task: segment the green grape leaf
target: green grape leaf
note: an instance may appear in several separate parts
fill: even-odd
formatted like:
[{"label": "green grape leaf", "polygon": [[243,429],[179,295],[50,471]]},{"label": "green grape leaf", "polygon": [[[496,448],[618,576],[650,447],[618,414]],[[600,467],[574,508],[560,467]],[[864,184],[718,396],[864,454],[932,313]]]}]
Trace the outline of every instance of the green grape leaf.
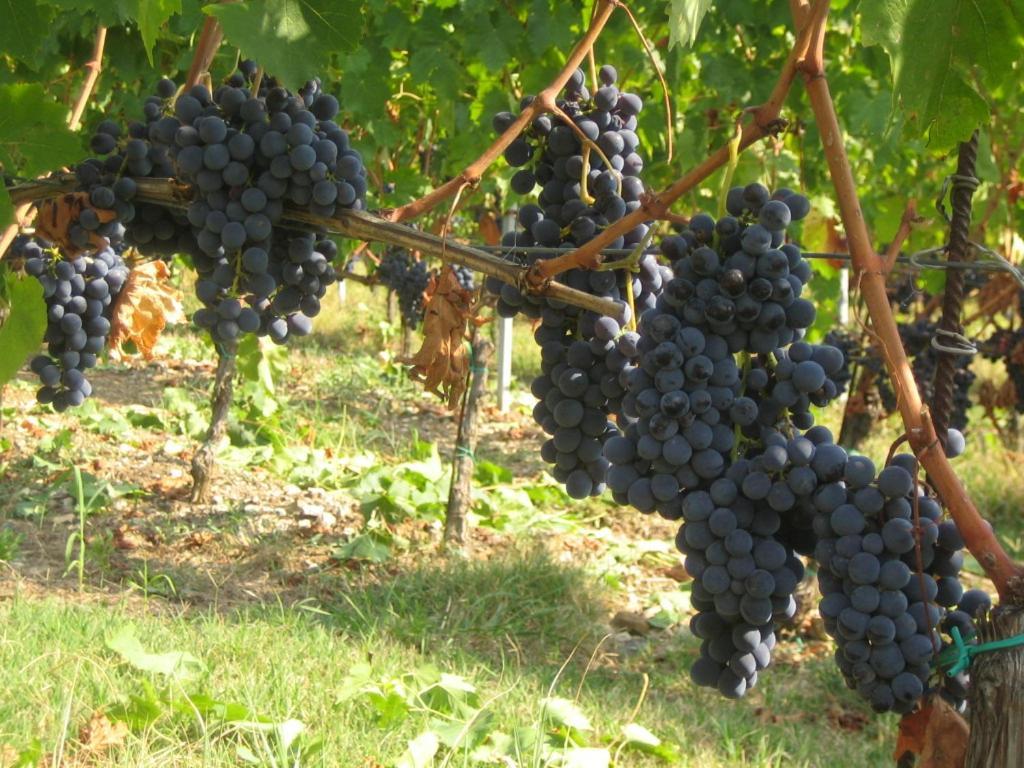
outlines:
[{"label": "green grape leaf", "polygon": [[8,193],[6,187],[0,186],[0,231],[7,227],[14,220],[14,210]]},{"label": "green grape leaf", "polygon": [[861,36],[863,44],[869,46],[883,46],[890,58],[894,72],[897,65],[894,58],[898,53],[905,18],[912,0],[862,0],[858,9],[862,19]]},{"label": "green grape leaf", "polygon": [[121,24],[128,18],[136,13],[135,4],[141,0],[79,0],[42,0],[46,5],[51,6],[59,11],[94,14],[96,20],[101,24],[109,27]]},{"label": "green grape leaf", "polygon": [[861,0],[860,11],[863,20],[862,37],[864,44],[882,46],[889,56],[894,84],[894,109],[902,110],[905,120],[905,132],[911,136],[927,136],[930,147],[941,151],[967,139],[975,128],[988,123],[991,112],[980,84],[987,90],[1004,83],[1021,51],[1019,24],[1005,0],[981,3],[964,0]]},{"label": "green grape leaf", "polygon": [[238,3],[207,5],[203,11],[218,18],[229,41],[264,66],[266,71],[281,79],[287,86],[294,87],[317,74],[316,69],[322,67],[332,52],[352,50],[361,36],[362,23],[359,4],[351,0],[253,0],[244,4]]},{"label": "green grape leaf", "polygon": [[681,46],[690,47],[695,43],[701,23],[711,6],[711,0],[671,0],[668,14],[669,18],[669,47]]},{"label": "green grape leaf", "polygon": [[153,50],[162,26],[174,15],[182,12],[181,0],[135,0],[133,15],[138,26],[150,65],[154,67]]},{"label": "green grape leaf", "polygon": [[14,57],[30,67],[35,68],[36,57],[50,30],[50,24],[54,14],[53,9],[40,5],[34,0],[0,0],[0,51]]},{"label": "green grape leaf", "polygon": [[0,307],[6,306],[7,316],[0,326],[0,348],[5,351],[0,357],[0,387],[11,380],[29,356],[39,349],[46,329],[46,308],[41,284],[34,278],[26,276],[20,278],[8,272],[0,275],[0,287],[6,286],[6,303],[0,294]]},{"label": "green grape leaf", "polygon": [[0,163],[7,172],[33,176],[80,160],[85,154],[78,137],[67,128],[65,107],[52,100],[39,84],[0,85]]}]

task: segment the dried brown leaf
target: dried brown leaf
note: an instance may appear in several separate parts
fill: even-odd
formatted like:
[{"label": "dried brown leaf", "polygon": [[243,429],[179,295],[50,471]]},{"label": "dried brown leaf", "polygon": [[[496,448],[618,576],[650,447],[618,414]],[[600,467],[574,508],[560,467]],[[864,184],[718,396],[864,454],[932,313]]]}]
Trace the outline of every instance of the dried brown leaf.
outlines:
[{"label": "dried brown leaf", "polygon": [[96,711],[91,717],[87,724],[83,725],[79,732],[79,741],[83,749],[93,752],[104,752],[123,745],[129,732],[127,726],[121,722],[112,722],[100,711]]},{"label": "dried brown leaf", "polygon": [[919,757],[919,768],[961,768],[964,764],[968,744],[969,730],[967,722],[944,700],[936,696],[925,699],[916,711],[905,716],[901,719],[894,759],[899,760],[909,752]]},{"label": "dried brown leaf", "polygon": [[119,357],[122,353],[121,346],[128,341],[133,342],[141,354],[147,359],[152,358],[154,348],[166,324],[182,322],[185,316],[178,292],[169,281],[169,269],[164,261],[153,261],[140,264],[133,268],[115,306],[109,343],[112,357]]},{"label": "dried brown leaf", "polygon": [[445,400],[450,408],[456,408],[465,390],[469,363],[466,346],[464,342],[467,324],[473,312],[472,294],[461,287],[453,271],[445,268],[439,278],[432,279],[429,287],[423,326],[424,339],[421,347],[412,357],[401,361],[412,366],[411,374],[413,378],[423,382],[424,388]]},{"label": "dried brown leaf", "polygon": [[107,240],[95,232],[89,232],[89,249],[78,248],[71,240],[69,233],[70,227],[77,223],[83,210],[92,207],[102,224],[111,221],[117,216],[113,210],[95,208],[90,204],[88,193],[76,192],[43,201],[39,206],[39,213],[34,226],[37,234],[57,246],[66,256],[73,257],[86,250],[100,250],[108,246]]},{"label": "dried brown leaf", "polygon": [[484,243],[488,245],[498,245],[501,240],[501,231],[498,223],[493,213],[487,212],[482,215],[478,222],[480,235]]},{"label": "dried brown leaf", "polygon": [[969,727],[965,719],[946,702],[937,697],[934,702],[933,714],[925,734],[925,745],[921,755],[920,768],[962,768],[965,762],[969,736]]}]

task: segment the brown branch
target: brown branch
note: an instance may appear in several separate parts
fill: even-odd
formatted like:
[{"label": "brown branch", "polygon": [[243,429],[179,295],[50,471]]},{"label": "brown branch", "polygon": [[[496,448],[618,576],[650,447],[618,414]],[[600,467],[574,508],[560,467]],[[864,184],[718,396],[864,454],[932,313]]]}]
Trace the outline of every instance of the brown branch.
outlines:
[{"label": "brown branch", "polygon": [[[952,515],[967,546],[992,580],[1003,601],[1016,602],[1022,571],[1011,560],[969,497],[946,457],[928,411],[923,405],[904,349],[901,342],[886,291],[883,258],[874,251],[860,205],[843,138],[825,75],[822,48],[823,37],[818,34],[810,56],[800,65],[821,137],[823,149],[836,194],[855,270],[859,273],[859,286],[873,325],[873,335],[880,341],[882,354],[897,396],[897,401],[910,443],[929,476],[933,485]],[[824,19],[817,6],[812,11],[812,19]],[[827,1],[823,10],[827,15]]]},{"label": "brown branch", "polygon": [[209,69],[223,39],[223,31],[216,17],[211,15],[206,17],[202,29],[185,83],[185,88],[189,89],[198,84],[203,76]]},{"label": "brown branch", "polygon": [[549,86],[536,95],[533,102],[519,114],[510,127],[489,146],[479,158],[469,165],[459,174],[421,198],[393,210],[386,216],[389,220],[397,222],[416,217],[432,209],[465,186],[475,187],[488,167],[495,162],[532,121],[539,114],[553,110],[557,96],[584,60],[596,41],[618,3],[617,0],[599,0],[599,7],[586,33],[573,50],[563,68]]},{"label": "brown branch", "polygon": [[[282,221],[361,240],[381,242],[431,254],[517,286],[522,292],[541,294],[581,308],[618,318],[622,318],[622,305],[609,299],[601,298],[556,282],[535,289],[527,281],[528,268],[460,243],[361,211],[341,210],[330,218],[294,209],[286,209]],[[194,195],[191,187],[168,179],[136,178],[139,201],[180,209],[186,208]],[[65,175],[54,180],[32,182],[8,188],[14,203],[35,201],[58,196],[75,188],[76,181],[73,175]]]},{"label": "brown branch", "polygon": [[[531,269],[529,280],[534,285],[542,285],[557,275],[572,268],[592,269],[599,264],[599,252],[615,240],[646,221],[665,217],[671,204],[703,181],[729,161],[730,151],[727,145],[719,149],[661,193],[647,198],[640,207],[608,227],[601,233],[576,250],[557,258],[537,261]],[[782,106],[796,76],[798,64],[806,55],[818,25],[812,20],[800,33],[785,63],[769,99],[758,108],[751,110],[754,118],[743,127],[739,145],[740,151],[770,134],[777,128]]]},{"label": "brown branch", "polygon": [[102,70],[102,61],[107,32],[107,28],[103,26],[97,27],[91,59],[84,66],[88,71],[80,93],[74,105],[68,124],[70,130],[75,131],[79,129],[82,117],[87,106],[93,90]]},{"label": "brown branch", "polygon": [[891,271],[904,244],[911,233],[913,224],[921,220],[917,212],[915,199],[910,199],[902,215],[899,227],[888,247],[882,262],[883,272],[887,273]]},{"label": "brown branch", "polygon": [[27,226],[30,222],[32,218],[31,203],[24,203],[16,208],[14,215],[14,222],[7,226],[0,237],[0,259],[2,259],[10,246],[18,234],[22,226]]}]

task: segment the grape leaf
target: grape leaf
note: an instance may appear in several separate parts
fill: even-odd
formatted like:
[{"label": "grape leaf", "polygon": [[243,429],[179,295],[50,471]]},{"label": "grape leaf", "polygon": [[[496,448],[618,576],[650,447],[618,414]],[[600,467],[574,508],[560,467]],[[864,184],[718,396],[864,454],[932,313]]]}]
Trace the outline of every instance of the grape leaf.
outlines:
[{"label": "grape leaf", "polygon": [[205,669],[203,663],[191,653],[179,651],[156,654],[146,651],[138,637],[135,627],[131,625],[125,625],[113,631],[105,640],[106,647],[135,669],[145,672],[152,672],[176,680],[190,679]]},{"label": "grape leaf", "polygon": [[77,161],[85,155],[78,137],[66,127],[66,108],[49,98],[40,84],[0,84],[0,163],[6,172],[33,176]]},{"label": "grape leaf", "polygon": [[294,87],[313,76],[332,52],[352,50],[360,39],[362,22],[358,3],[353,0],[253,0],[248,3],[206,5],[204,11],[218,18],[228,40],[264,66],[266,71],[283,80],[286,85]]},{"label": "grape leaf", "polygon": [[14,218],[14,210],[8,193],[6,187],[0,186],[0,230],[2,230],[12,223]]},{"label": "grape leaf", "polygon": [[669,11],[669,48],[679,45],[688,47],[693,45],[696,40],[699,29],[704,17],[711,6],[711,0],[671,0]]},{"label": "grape leaf", "polygon": [[39,5],[33,0],[0,0],[0,17],[3,21],[0,25],[0,48],[4,53],[12,56],[30,67],[35,68],[36,58],[42,44],[46,40],[53,15],[52,9]]},{"label": "grape leaf", "polygon": [[0,326],[0,347],[4,352],[0,357],[0,387],[12,379],[28,357],[40,347],[46,327],[46,308],[41,284],[34,278],[28,277],[18,278],[6,272],[6,279],[0,286],[6,284],[7,307],[9,311],[6,318]]},{"label": "grape leaf", "polygon": [[182,10],[181,0],[134,0],[134,6],[132,13],[139,28],[143,43],[150,65],[154,66],[153,51],[160,29],[172,15],[180,14]]},{"label": "grape leaf", "polygon": [[931,147],[944,150],[969,137],[975,128],[988,123],[991,111],[979,83],[988,90],[1005,83],[1021,50],[1019,26],[1006,0],[979,3],[963,0],[861,0],[860,9],[863,20],[862,40],[868,45],[881,45],[889,55],[894,83],[894,108],[903,110],[907,134],[927,136]]}]

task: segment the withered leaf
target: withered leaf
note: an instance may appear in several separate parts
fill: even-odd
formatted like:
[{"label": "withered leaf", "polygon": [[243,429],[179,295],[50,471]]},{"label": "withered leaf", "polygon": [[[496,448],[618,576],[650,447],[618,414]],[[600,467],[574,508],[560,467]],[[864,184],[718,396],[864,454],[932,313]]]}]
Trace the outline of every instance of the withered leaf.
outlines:
[{"label": "withered leaf", "polygon": [[93,713],[88,723],[82,726],[79,732],[79,741],[83,749],[93,752],[103,752],[123,745],[129,732],[127,726],[121,722],[112,722],[100,710]]},{"label": "withered leaf", "polygon": [[[73,257],[86,250],[75,245],[71,240],[69,233],[70,227],[77,223],[83,210],[92,207],[102,224],[111,221],[117,216],[113,210],[95,208],[90,204],[88,192],[76,192],[43,201],[39,206],[39,212],[35,225],[36,233],[41,237],[59,247],[66,256]],[[106,239],[95,232],[89,231],[89,250],[101,250],[109,245]]]},{"label": "withered leaf", "polygon": [[439,278],[432,278],[429,286],[423,326],[424,340],[420,349],[411,357],[401,361],[412,366],[411,375],[415,379],[423,382],[424,388],[446,400],[449,408],[456,408],[465,390],[469,363],[467,351],[464,341],[467,324],[473,313],[472,293],[461,287],[452,269],[443,269]]},{"label": "withered leaf", "polygon": [[158,339],[167,324],[182,322],[185,316],[178,293],[169,280],[169,269],[163,261],[153,261],[140,264],[133,268],[115,306],[110,337],[110,348],[112,357],[118,357],[122,354],[121,345],[131,340],[146,359],[150,359]]},{"label": "withered leaf", "polygon": [[969,724],[946,701],[937,696],[929,696],[923,700],[919,708],[901,719],[897,744],[894,757],[897,761],[908,752],[919,757],[919,768],[962,768],[966,757],[969,734]]}]

